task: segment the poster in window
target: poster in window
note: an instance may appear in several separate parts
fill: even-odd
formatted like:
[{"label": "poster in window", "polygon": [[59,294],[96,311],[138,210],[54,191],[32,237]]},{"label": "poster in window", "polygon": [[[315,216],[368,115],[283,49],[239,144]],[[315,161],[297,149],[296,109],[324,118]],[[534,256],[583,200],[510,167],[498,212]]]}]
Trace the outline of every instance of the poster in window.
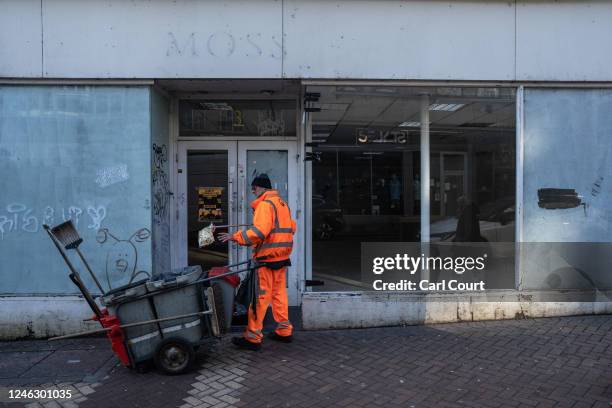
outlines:
[{"label": "poster in window", "polygon": [[197,187],[198,197],[198,222],[222,222],[224,218],[223,203],[223,197],[224,187]]}]

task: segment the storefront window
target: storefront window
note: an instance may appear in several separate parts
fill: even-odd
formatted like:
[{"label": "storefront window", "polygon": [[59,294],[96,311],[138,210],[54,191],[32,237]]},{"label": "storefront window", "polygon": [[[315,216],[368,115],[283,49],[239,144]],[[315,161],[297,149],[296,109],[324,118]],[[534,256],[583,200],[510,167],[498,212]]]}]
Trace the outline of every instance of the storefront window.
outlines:
[{"label": "storefront window", "polygon": [[357,290],[368,289],[360,280],[360,254],[362,242],[421,242],[421,148],[420,143],[422,95],[428,95],[430,180],[426,181],[430,189],[430,240],[456,242],[514,242],[515,221],[515,119],[516,113],[515,90],[510,88],[352,87],[319,86],[308,88],[308,92],[320,94],[319,100],[312,106],[321,110],[312,114],[312,139],[317,160],[313,161],[312,184],[313,278],[326,283],[317,290]]}]

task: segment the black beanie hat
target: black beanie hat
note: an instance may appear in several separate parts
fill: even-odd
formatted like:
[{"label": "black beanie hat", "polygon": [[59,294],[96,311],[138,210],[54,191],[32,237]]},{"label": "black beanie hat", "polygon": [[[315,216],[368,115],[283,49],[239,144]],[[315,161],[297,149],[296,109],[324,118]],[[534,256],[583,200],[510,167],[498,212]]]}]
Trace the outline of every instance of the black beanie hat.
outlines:
[{"label": "black beanie hat", "polygon": [[256,187],[254,186],[261,187],[266,189],[270,189],[272,188],[270,179],[269,178],[267,174],[263,173],[260,174],[254,178],[251,184],[252,187]]}]

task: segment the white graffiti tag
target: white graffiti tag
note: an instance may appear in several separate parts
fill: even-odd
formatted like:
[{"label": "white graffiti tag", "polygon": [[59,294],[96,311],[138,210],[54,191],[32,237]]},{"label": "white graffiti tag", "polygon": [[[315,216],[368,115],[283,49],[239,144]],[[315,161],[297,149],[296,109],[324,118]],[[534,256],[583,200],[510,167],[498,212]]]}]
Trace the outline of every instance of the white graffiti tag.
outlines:
[{"label": "white graffiti tag", "polygon": [[105,206],[88,206],[86,212],[81,207],[75,206],[69,206],[65,208],[56,209],[50,206],[45,206],[39,214],[33,209],[21,203],[11,203],[6,206],[4,215],[0,209],[0,240],[3,240],[8,233],[15,233],[19,232],[34,233],[38,232],[43,224],[53,225],[60,214],[63,221],[71,220],[78,226],[80,219],[86,214],[90,218],[89,229],[98,230],[106,217],[107,211]]},{"label": "white graffiti tag", "polygon": [[68,208],[68,211],[70,219],[74,221],[76,227],[77,226],[78,227],[79,218],[80,216],[83,212],[81,208],[72,206]]},{"label": "white graffiti tag", "polygon": [[87,227],[90,229],[99,230],[102,222],[106,216],[106,208],[102,206],[94,207],[90,205],[87,209],[87,212],[92,219],[92,223]]},{"label": "white graffiti tag", "polygon": [[95,182],[99,187],[104,188],[117,183],[128,180],[129,176],[128,169],[126,164],[100,169],[96,173],[96,177]]},{"label": "white graffiti tag", "polygon": [[[0,240],[3,240],[5,232],[8,232],[12,230],[13,226],[13,220],[12,220],[5,216],[0,216]],[[5,226],[7,226],[8,224],[8,227],[5,231]]]},{"label": "white graffiti tag", "polygon": [[53,225],[54,223],[54,216],[55,210],[51,207],[47,206],[43,211],[43,224],[49,225]]},{"label": "white graffiti tag", "polygon": [[35,216],[31,215],[33,210],[29,209],[24,213],[23,218],[22,230],[26,232],[37,232],[39,227],[39,222],[37,218]]}]

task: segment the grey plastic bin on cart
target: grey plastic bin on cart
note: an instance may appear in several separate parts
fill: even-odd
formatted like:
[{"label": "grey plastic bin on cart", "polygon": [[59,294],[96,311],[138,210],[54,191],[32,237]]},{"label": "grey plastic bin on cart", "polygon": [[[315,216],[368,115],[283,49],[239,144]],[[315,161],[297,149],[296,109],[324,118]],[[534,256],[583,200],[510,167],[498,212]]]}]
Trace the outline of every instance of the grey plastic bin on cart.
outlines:
[{"label": "grey plastic bin on cart", "polygon": [[[206,310],[204,302],[202,284],[184,286],[202,277],[202,271],[200,267],[190,267],[176,272],[160,276],[159,280],[145,282],[122,290],[118,290],[102,298],[102,303],[108,307],[110,313],[117,316],[122,324],[127,324],[199,312]],[[193,316],[185,318],[126,328],[124,329],[127,345],[135,364],[153,358],[157,348],[164,338],[179,337],[191,343],[199,343],[206,333],[206,327],[202,327],[202,316]],[[138,298],[147,294],[151,295],[143,298]]]},{"label": "grey plastic bin on cart", "polygon": [[[202,284],[184,286],[195,281],[202,276],[201,267],[195,268],[195,270],[185,275],[176,276],[176,279],[167,281],[163,280],[159,280],[146,283],[147,290],[151,293],[161,292],[151,297],[159,319],[179,315],[195,313],[205,310],[207,306],[203,305]],[[178,336],[192,343],[199,342],[207,331],[202,325],[202,320],[201,316],[192,316],[186,318],[162,322],[158,323],[165,338],[170,337]]]},{"label": "grey plastic bin on cart", "polygon": [[218,284],[221,291],[223,306],[223,315],[225,319],[225,328],[227,331],[231,327],[234,308],[235,291],[235,287],[222,278],[218,278],[220,279],[215,279],[211,282]]}]

